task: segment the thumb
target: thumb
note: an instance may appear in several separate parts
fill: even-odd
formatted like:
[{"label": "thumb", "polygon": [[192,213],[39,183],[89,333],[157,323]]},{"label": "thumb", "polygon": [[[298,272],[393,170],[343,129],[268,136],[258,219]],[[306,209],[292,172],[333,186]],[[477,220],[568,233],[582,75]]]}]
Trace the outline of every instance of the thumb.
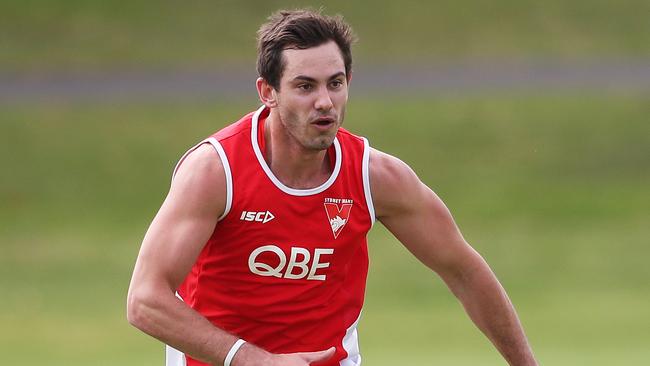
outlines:
[{"label": "thumb", "polygon": [[330,347],[329,349],[322,351],[301,353],[301,357],[306,361],[310,363],[315,362],[320,362],[325,361],[329,359],[334,355],[335,351],[335,347]]}]

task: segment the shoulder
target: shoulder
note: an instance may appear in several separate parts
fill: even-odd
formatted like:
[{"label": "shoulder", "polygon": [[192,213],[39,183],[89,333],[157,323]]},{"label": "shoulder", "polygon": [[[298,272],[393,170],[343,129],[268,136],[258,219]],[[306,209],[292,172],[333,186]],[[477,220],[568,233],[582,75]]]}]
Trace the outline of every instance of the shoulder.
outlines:
[{"label": "shoulder", "polygon": [[416,199],[422,190],[428,190],[409,166],[398,158],[371,147],[369,157],[369,174],[373,203],[375,207],[377,216],[379,218],[385,215],[399,210],[410,205],[417,204]]},{"label": "shoulder", "polygon": [[174,180],[176,180],[182,176],[184,177],[191,176],[209,180],[224,171],[223,164],[219,155],[214,147],[208,142],[204,142],[196,147],[185,156],[178,168]]},{"label": "shoulder", "polygon": [[181,162],[173,179],[170,191],[170,196],[178,200],[182,203],[195,207],[200,206],[211,210],[215,210],[222,212],[225,206],[226,188],[226,173],[220,157],[215,148],[211,144],[206,142],[200,145],[190,152]]},{"label": "shoulder", "polygon": [[411,168],[405,163],[396,157],[378,150],[374,148],[370,148],[369,157],[370,161],[369,166],[370,177],[379,179],[385,183],[390,184],[398,183],[401,178],[408,178],[414,176],[415,174]]},{"label": "shoulder", "polygon": [[412,169],[405,163],[395,157],[373,149],[370,156],[370,180],[372,196],[376,217],[392,232],[404,243],[410,242],[412,232],[417,231],[433,233],[449,238],[457,238],[459,232],[449,211],[444,203],[428,186],[423,183]]}]

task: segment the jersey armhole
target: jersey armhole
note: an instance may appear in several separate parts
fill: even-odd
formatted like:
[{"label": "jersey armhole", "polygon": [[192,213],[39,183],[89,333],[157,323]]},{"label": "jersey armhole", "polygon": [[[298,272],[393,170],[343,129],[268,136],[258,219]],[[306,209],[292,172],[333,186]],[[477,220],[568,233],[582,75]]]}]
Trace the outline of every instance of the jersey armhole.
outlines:
[{"label": "jersey armhole", "polygon": [[188,155],[202,145],[208,143],[215,149],[219,156],[223,166],[226,180],[226,203],[223,214],[218,219],[219,222],[228,215],[232,206],[233,195],[232,176],[228,159],[224,149],[216,138],[211,137],[200,142],[191,148],[180,158],[173,171],[171,180],[173,180],[182,162],[186,159]]},{"label": "jersey armhole", "polygon": [[362,173],[364,192],[366,200],[367,207],[369,212],[371,223],[371,227],[373,226],[376,220],[375,216],[375,212],[373,203],[371,191],[369,173],[369,160],[370,148],[368,140],[365,138],[363,138],[364,148],[362,162]]}]

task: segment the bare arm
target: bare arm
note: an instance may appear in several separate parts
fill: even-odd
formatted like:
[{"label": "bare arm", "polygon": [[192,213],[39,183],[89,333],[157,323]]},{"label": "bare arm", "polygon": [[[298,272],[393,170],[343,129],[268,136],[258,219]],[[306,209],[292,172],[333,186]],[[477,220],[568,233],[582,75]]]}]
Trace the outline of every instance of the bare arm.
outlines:
[{"label": "bare arm", "polygon": [[[136,263],[129,289],[127,304],[127,316],[130,323],[144,332],[179,350],[204,362],[221,366],[229,350],[238,338],[214,326],[203,316],[189,307],[175,296],[175,291],[190,270],[216,226],[218,217],[224,212],[226,201],[225,174],[220,158],[211,146],[206,144],[189,154],[177,172],[168,195],[145,235]],[[239,350],[232,361],[233,366],[277,365],[306,366],[310,362],[327,359],[333,354],[333,349],[321,352],[285,355],[273,355],[247,342]]]},{"label": "bare arm", "polygon": [[438,273],[456,297],[460,300],[471,319],[491,341],[510,365],[524,366],[537,365],[517,315],[506,293],[485,261],[463,238],[446,206],[427,186],[423,184],[409,167],[398,159],[372,149],[370,157],[370,182],[377,217],[398,240],[426,266]]}]

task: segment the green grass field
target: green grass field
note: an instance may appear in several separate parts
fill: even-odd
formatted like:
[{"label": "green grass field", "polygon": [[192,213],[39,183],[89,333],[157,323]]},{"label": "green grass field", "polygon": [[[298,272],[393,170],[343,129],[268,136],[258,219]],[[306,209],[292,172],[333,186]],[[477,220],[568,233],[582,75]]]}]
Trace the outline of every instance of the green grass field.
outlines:
[{"label": "green grass field", "polygon": [[[188,4],[169,1],[135,0],[124,2],[110,2],[98,0],[63,0],[47,2],[35,0],[8,0],[0,3],[0,52],[0,69],[6,72],[33,72],[54,71],[81,72],[98,69],[213,68],[225,64],[243,65],[252,69],[254,65],[254,35],[259,24],[275,9],[307,6],[320,7],[324,2],[309,0],[277,0],[260,2],[222,1],[194,1]],[[452,62],[459,59],[579,58],[650,57],[650,23],[648,19],[650,4],[647,0],[547,0],[542,3],[532,0],[461,1],[377,0],[371,2],[334,0],[326,2],[326,13],[342,13],[353,25],[361,40],[355,49],[357,60],[367,64],[412,61],[423,63],[432,62]]]},{"label": "green grass field", "polygon": [[[446,201],[468,241],[488,260],[513,299],[541,365],[650,365],[649,266],[650,222],[650,98],[647,93],[589,93],[482,94],[451,97],[429,96],[377,99],[355,96],[353,88],[346,127],[369,138],[373,146],[404,159]],[[0,178],[0,365],[162,365],[163,345],[126,324],[125,299],[130,276],[143,233],[164,197],[176,159],[195,142],[255,107],[255,101],[222,102],[143,102],[136,99],[131,103],[102,102],[0,103],[0,152],[4,158]],[[321,5],[309,0],[160,2],[136,0],[130,2],[9,0],[0,3],[0,83],[4,77],[104,73],[115,71],[208,70],[224,67],[254,67],[254,34],[259,24],[273,9]],[[326,13],[343,13],[361,38],[354,50],[357,66],[452,64],[458,61],[568,60],[572,63],[646,60],[650,54],[650,3],[646,0],[589,0],[405,1],[376,0],[371,4],[339,0],[327,2]],[[505,365],[496,352],[476,329],[440,280],[418,263],[378,224],[370,236],[371,269],[360,335],[364,365]]]},{"label": "green grass field", "polygon": [[[369,138],[373,146],[403,158],[447,202],[467,239],[487,258],[513,299],[542,365],[641,365],[650,363],[649,279],[650,197],[650,130],[647,123],[650,107],[648,96],[523,96],[497,95],[489,97],[461,97],[378,100],[351,97],[346,127]],[[165,195],[175,160],[187,147],[256,105],[244,101],[226,104],[54,104],[1,106],[0,152],[5,156],[0,183],[0,288],[4,291],[0,307],[0,365],[162,365],[163,346],[129,326],[125,318],[125,295],[142,234]],[[367,365],[501,365],[505,364],[463,313],[460,306],[442,284],[378,225],[370,235],[371,271],[360,336],[361,346]]]}]

